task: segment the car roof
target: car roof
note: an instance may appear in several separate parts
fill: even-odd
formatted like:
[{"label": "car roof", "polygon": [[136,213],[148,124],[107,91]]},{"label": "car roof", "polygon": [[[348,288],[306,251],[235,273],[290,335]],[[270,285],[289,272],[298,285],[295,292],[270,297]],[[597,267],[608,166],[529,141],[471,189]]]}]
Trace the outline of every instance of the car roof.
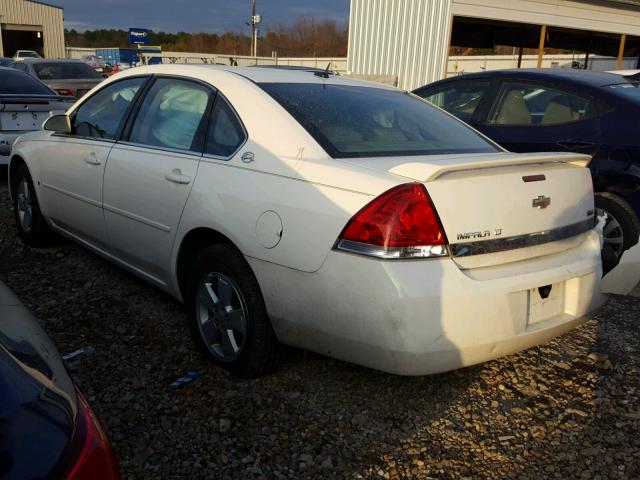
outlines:
[{"label": "car roof", "polygon": [[85,64],[82,61],[73,59],[56,59],[36,58],[26,58],[20,61],[25,64],[32,63],[80,63]]},{"label": "car roof", "polygon": [[[253,65],[252,68],[269,68],[289,70],[296,71],[319,72],[325,72],[327,68],[311,67],[296,65],[275,65],[271,64],[267,65],[264,65]],[[333,70],[329,69],[328,72],[329,74],[333,74]]]},{"label": "car roof", "polygon": [[7,71],[16,72],[20,74],[29,75],[23,71],[17,69],[12,67],[13,66],[1,66],[0,64],[0,71]]},{"label": "car roof", "polygon": [[587,70],[552,68],[542,68],[540,69],[516,69],[498,70],[466,74],[457,77],[444,80],[442,82],[459,80],[478,79],[509,78],[513,78],[537,80],[554,80],[569,83],[576,83],[592,87],[598,87],[615,84],[625,83],[634,81],[634,79],[608,72],[600,72]]},{"label": "car roof", "polygon": [[298,83],[352,86],[357,86],[393,90],[399,90],[395,87],[379,83],[353,79],[329,74],[328,79],[314,74],[314,72],[276,68],[256,68],[251,66],[241,67],[218,65],[192,64],[160,64],[130,68],[117,75],[120,79],[125,75],[157,74],[180,75],[195,75],[206,80],[207,74],[215,72],[228,72],[242,77],[254,83]]}]

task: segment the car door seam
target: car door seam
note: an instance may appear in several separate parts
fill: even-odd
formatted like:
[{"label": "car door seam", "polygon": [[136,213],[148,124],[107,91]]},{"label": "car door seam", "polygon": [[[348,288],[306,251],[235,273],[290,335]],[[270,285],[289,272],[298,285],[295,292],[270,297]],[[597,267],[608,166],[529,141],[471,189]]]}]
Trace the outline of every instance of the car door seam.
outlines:
[{"label": "car door seam", "polygon": [[49,184],[44,181],[41,182],[42,187],[45,187],[49,189],[70,197],[84,202],[99,208],[101,208],[101,203],[83,196],[54,186]]},{"label": "car door seam", "polygon": [[171,227],[158,222],[153,221],[130,212],[125,211],[113,206],[103,203],[103,208],[108,211],[125,217],[163,231],[167,232],[171,232]]}]

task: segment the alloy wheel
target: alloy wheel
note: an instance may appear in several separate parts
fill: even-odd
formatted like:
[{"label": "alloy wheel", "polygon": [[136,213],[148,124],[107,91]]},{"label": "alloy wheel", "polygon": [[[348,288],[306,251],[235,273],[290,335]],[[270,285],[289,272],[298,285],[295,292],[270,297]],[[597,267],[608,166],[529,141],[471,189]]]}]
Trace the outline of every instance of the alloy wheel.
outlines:
[{"label": "alloy wheel", "polygon": [[605,211],[601,209],[597,209],[597,215],[600,216],[604,213],[608,216],[603,230],[604,246],[610,247],[618,260],[621,257],[624,250],[624,235],[621,224],[619,222],[609,211]]},{"label": "alloy wheel", "polygon": [[216,358],[223,362],[233,362],[239,357],[243,350],[246,340],[248,315],[245,301],[238,286],[234,280],[223,273],[211,272],[204,276],[199,283],[196,301],[196,308],[199,330],[206,347]]},{"label": "alloy wheel", "polygon": [[18,216],[21,228],[25,233],[29,233],[31,231],[33,220],[33,206],[28,181],[26,178],[22,178],[18,186],[17,195],[17,206]]}]

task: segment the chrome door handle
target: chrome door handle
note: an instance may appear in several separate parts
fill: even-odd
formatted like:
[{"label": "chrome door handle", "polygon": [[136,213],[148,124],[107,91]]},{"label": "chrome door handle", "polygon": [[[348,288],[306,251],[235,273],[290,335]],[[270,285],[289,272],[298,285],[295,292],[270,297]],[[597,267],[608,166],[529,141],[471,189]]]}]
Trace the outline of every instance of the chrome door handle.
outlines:
[{"label": "chrome door handle", "polygon": [[179,184],[188,184],[191,182],[191,178],[189,176],[183,175],[180,169],[175,169],[169,174],[165,174],[165,179],[171,182]]},{"label": "chrome door handle", "polygon": [[84,158],[85,163],[92,165],[99,165],[102,163],[100,159],[98,159],[95,153],[96,152],[91,152],[89,155]]}]

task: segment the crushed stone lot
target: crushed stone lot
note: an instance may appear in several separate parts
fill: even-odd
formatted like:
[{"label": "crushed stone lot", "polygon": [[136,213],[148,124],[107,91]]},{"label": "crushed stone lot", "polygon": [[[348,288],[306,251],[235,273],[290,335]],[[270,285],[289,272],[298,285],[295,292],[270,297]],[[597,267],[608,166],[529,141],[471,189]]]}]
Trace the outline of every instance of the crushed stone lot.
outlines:
[{"label": "crushed stone lot", "polygon": [[[0,276],[33,312],[64,355],[83,347],[87,350],[67,363],[72,376],[86,394],[111,436],[124,478],[200,479],[273,478],[490,478],[631,479],[640,477],[640,298],[614,296],[597,317],[572,332],[545,345],[478,366],[436,376],[416,378],[397,377],[296,350],[288,351],[279,370],[272,376],[241,382],[211,365],[192,349],[185,323],[185,310],[175,300],[71,242],[45,251],[25,248],[17,237],[5,179],[0,187]],[[191,369],[198,369],[200,377],[179,389],[170,389],[168,384]]]}]

